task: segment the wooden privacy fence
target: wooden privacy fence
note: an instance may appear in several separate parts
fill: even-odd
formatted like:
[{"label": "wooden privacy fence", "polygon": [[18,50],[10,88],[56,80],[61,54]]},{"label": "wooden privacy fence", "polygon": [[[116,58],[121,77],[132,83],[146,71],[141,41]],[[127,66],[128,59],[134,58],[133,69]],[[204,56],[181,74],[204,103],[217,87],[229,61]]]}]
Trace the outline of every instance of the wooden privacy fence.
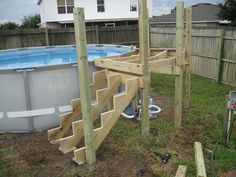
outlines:
[{"label": "wooden privacy fence", "polygon": [[[63,45],[68,45],[75,44],[75,37],[74,28],[68,28],[64,29],[30,29],[16,30],[0,31],[0,50],[5,49],[18,48],[29,47],[40,46]],[[87,35],[87,39],[88,43],[117,44],[138,44],[138,26],[118,26],[116,27],[90,27],[86,29]]]},{"label": "wooden privacy fence", "polygon": [[[208,78],[213,79],[226,84],[236,86],[236,28],[202,27],[193,27],[192,34],[192,73]],[[75,44],[74,28],[67,28],[65,29],[34,29],[18,30],[0,31],[0,49],[21,48],[26,47],[60,45],[66,45]],[[93,27],[87,28],[87,39],[88,43],[115,44],[138,44],[138,26],[121,26],[117,27]],[[171,48],[175,47],[175,37],[176,29],[175,27],[157,26],[150,26],[150,42],[151,47]]]},{"label": "wooden privacy fence", "polygon": [[[220,82],[234,86],[236,86],[236,28],[230,28],[208,27],[193,27],[192,34],[192,73],[198,75],[208,78],[216,80]],[[151,47],[158,47],[175,48],[175,35],[176,29],[175,27],[157,26],[151,26],[150,31],[150,37]]]}]

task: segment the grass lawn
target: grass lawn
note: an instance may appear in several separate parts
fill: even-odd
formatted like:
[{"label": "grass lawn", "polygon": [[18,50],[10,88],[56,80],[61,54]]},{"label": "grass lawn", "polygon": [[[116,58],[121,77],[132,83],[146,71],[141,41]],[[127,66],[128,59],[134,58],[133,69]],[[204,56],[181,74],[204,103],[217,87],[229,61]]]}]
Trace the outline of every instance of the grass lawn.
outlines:
[{"label": "grass lawn", "polygon": [[[116,161],[118,157],[121,160],[131,156],[134,157],[129,167],[135,166],[134,162],[146,164],[143,173],[147,172],[152,176],[167,177],[174,176],[179,165],[188,165],[187,176],[192,177],[196,177],[196,171],[193,146],[195,141],[199,141],[203,144],[203,149],[208,176],[220,175],[223,172],[229,170],[236,170],[236,141],[234,138],[227,146],[223,142],[223,120],[225,109],[225,95],[235,88],[225,85],[221,85],[213,81],[192,75],[191,88],[191,106],[189,111],[183,110],[183,126],[180,130],[175,128],[173,119],[174,91],[174,77],[165,75],[156,74],[152,74],[151,91],[151,95],[155,100],[164,110],[157,118],[150,121],[151,135],[146,138],[141,138],[141,124],[124,118],[120,118],[98,151],[98,159],[101,154],[111,154],[105,161]],[[2,146],[0,143],[0,177],[13,176],[38,176],[39,172],[43,176],[59,176],[63,177],[68,176],[84,176],[82,175],[77,175],[79,168],[71,162],[72,155],[62,155],[58,151],[56,145],[50,145],[47,140],[46,132],[23,135],[0,135]],[[168,163],[162,164],[160,159],[155,153],[163,154],[167,152],[171,154],[171,158]],[[216,149],[213,164],[211,158],[216,142],[219,144]],[[27,149],[21,148],[27,144]],[[125,171],[127,165],[123,165]],[[113,151],[108,152],[109,149]]]},{"label": "grass lawn", "polygon": [[[175,129],[173,125],[173,117],[167,117],[163,118],[161,115],[156,119],[151,121],[151,137],[143,139],[140,136],[140,124],[128,124],[124,119],[120,119],[118,123],[112,131],[111,137],[107,141],[113,141],[119,144],[123,142],[123,146],[120,146],[120,150],[124,153],[133,153],[146,161],[153,174],[157,176],[173,176],[179,164],[188,165],[188,176],[196,176],[193,145],[196,140],[202,142],[208,176],[213,176],[227,170],[236,170],[236,142],[234,138],[229,144],[224,145],[223,134],[223,119],[225,111],[225,95],[229,93],[229,91],[234,89],[232,87],[220,84],[214,81],[206,79],[193,75],[191,83],[191,104],[189,112],[184,111],[183,120],[183,128],[179,130]],[[168,96],[174,101],[174,77],[160,74],[152,74],[151,83],[152,95],[158,94]],[[158,151],[163,153],[168,152],[172,154],[172,164],[160,165],[159,159],[152,152]],[[217,141],[219,144],[216,149],[213,163],[211,162],[212,152],[214,148]],[[168,112],[174,111],[172,110],[164,110]]]}]

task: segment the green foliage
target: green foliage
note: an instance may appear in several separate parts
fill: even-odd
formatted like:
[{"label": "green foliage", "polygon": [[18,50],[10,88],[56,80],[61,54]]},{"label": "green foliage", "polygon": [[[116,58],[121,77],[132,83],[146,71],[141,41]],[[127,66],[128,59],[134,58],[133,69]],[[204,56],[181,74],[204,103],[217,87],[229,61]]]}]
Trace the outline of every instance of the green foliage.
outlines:
[{"label": "green foliage", "polygon": [[233,26],[236,26],[236,1],[234,0],[224,0],[224,2],[219,4],[219,5],[221,9],[218,15],[222,20],[229,20],[231,21]]},{"label": "green foliage", "polygon": [[19,26],[19,25],[13,22],[7,22],[3,24],[0,24],[0,30],[14,30],[20,27]]},{"label": "green foliage", "polygon": [[[235,88],[226,85],[220,84],[212,80],[206,79],[192,74],[191,87],[191,100],[190,98],[191,107],[190,112],[186,114],[186,121],[184,124],[190,125],[194,125],[197,130],[199,130],[197,133],[199,137],[203,137],[202,143],[205,148],[212,149],[213,144],[212,142],[218,141],[220,143],[215,154],[215,158],[214,161],[216,173],[219,174],[223,171],[231,170],[235,170],[236,162],[235,140],[232,140],[231,145],[226,146],[222,143],[223,141],[223,123],[225,108],[225,97],[229,92],[231,90],[235,90]],[[166,95],[174,96],[174,77],[166,75],[158,74],[152,74],[152,89]],[[185,161],[178,161],[177,164],[183,164],[188,165],[188,176],[194,176],[195,172],[194,168],[195,168],[193,161]],[[166,136],[165,130],[171,130],[171,127],[165,125],[164,121],[161,121],[158,130],[163,133],[161,136]],[[207,171],[209,176],[213,176],[210,164],[206,164]],[[211,156],[205,151],[204,152],[205,160],[210,161]]]},{"label": "green foliage", "polygon": [[15,176],[17,174],[15,170],[13,170],[10,160],[15,154],[12,149],[0,149],[0,176],[2,177],[11,176]]},{"label": "green foliage", "polygon": [[0,24],[0,30],[8,30],[25,29],[37,28],[39,27],[38,25],[40,22],[40,15],[36,14],[38,15],[34,15],[24,16],[23,20],[22,18],[22,23],[23,24],[19,25],[13,22],[7,22],[3,24]]},{"label": "green foliage", "polygon": [[37,14],[35,15],[24,16],[24,18],[22,20],[21,28],[25,29],[28,28],[28,29],[31,28],[38,28],[38,24],[40,23],[40,15]]},{"label": "green foliage", "polygon": [[215,169],[221,169],[221,171],[226,171],[235,170],[236,162],[236,152],[233,146],[232,147],[228,146],[230,147],[222,146],[222,145],[218,147],[216,152],[215,163]]},{"label": "green foliage", "polygon": [[161,93],[162,94],[166,94],[167,96],[174,97],[175,90],[174,89],[175,81],[175,77],[173,76],[167,75],[161,74],[163,75],[152,74],[151,77],[151,89],[155,92]]},{"label": "green foliage", "polygon": [[187,167],[187,173],[188,175],[186,176],[196,177],[195,173],[196,175],[196,170],[195,161],[190,161],[182,160],[178,160],[177,163],[179,165],[186,165]]}]

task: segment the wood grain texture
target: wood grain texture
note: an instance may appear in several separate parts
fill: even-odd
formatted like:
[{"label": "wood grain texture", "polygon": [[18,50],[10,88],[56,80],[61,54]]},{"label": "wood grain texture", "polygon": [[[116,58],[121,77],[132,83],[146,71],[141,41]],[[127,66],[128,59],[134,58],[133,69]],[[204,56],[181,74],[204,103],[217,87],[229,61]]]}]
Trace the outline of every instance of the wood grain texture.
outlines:
[{"label": "wood grain texture", "polygon": [[[60,126],[56,128],[48,130],[48,140],[52,141],[51,142],[51,143],[55,143],[60,142],[60,138],[63,138],[66,133],[70,130],[72,126],[72,122],[81,119],[82,115],[81,110],[81,100],[79,99],[75,99],[71,101],[72,108],[72,112],[70,112],[60,115]],[[93,73],[93,82],[94,83],[90,84],[91,95],[93,96],[96,95],[96,90],[100,89],[106,78],[106,75],[104,70],[96,72]]]},{"label": "wood grain texture", "polygon": [[183,53],[184,45],[184,2],[182,1],[178,1],[177,4],[177,15],[176,34],[176,65],[180,67],[180,71],[179,75],[176,75],[175,78],[175,102],[174,119],[175,127],[180,128],[182,123],[182,109],[183,89],[183,65],[184,57]]},{"label": "wood grain texture", "polygon": [[[91,112],[93,121],[95,121],[100,114],[102,110],[106,107],[111,98],[114,93],[118,88],[121,82],[121,78],[119,74],[115,73],[114,73],[108,76],[108,87],[104,89],[97,90],[96,93],[96,102],[91,105]],[[83,127],[82,120],[80,120],[72,123],[73,131],[73,135],[60,139],[60,146],[59,150],[63,152],[63,153],[67,153],[75,149],[76,149],[76,145],[80,142],[84,135],[83,131]]]},{"label": "wood grain texture", "polygon": [[190,105],[190,100],[191,82],[191,64],[192,46],[192,8],[190,7],[191,8],[186,8],[186,29],[185,46],[186,55],[185,58],[185,78],[184,95],[184,107],[185,109],[189,109]]},{"label": "wood grain texture", "polygon": [[149,122],[149,101],[150,81],[150,77],[148,61],[149,51],[149,21],[147,13],[148,13],[147,4],[147,0],[139,0],[139,33],[140,57],[141,63],[143,66],[143,80],[144,86],[141,90],[142,102],[142,111],[141,115],[142,119],[142,136],[148,136],[150,127]]},{"label": "wood grain texture", "polygon": [[185,177],[187,173],[187,166],[183,165],[180,165],[177,170],[175,177]]},{"label": "wood grain texture", "polygon": [[76,41],[77,54],[78,62],[78,70],[79,74],[81,105],[83,121],[84,138],[86,149],[86,159],[89,166],[93,165],[96,161],[95,149],[93,133],[93,124],[91,108],[91,95],[89,86],[88,67],[87,45],[87,42],[85,26],[85,19],[84,8],[73,8],[74,16],[75,31]]},{"label": "wood grain texture", "polygon": [[197,172],[197,177],[205,177],[207,176],[206,173],[204,158],[203,152],[202,149],[202,144],[199,142],[195,142],[194,146],[195,156],[195,160]]},{"label": "wood grain texture", "polygon": [[[99,147],[112,128],[113,127],[120,116],[122,112],[130,102],[137,92],[137,91],[139,87],[138,78],[136,77],[132,77],[134,78],[127,79],[126,82],[125,87],[125,91],[118,94],[113,97],[113,110],[108,111],[101,114],[101,127],[98,128],[93,131],[93,135],[94,135],[96,149]],[[76,163],[81,164],[85,162],[86,155],[85,157],[86,146],[76,150],[74,150],[74,157],[73,159]]]}]

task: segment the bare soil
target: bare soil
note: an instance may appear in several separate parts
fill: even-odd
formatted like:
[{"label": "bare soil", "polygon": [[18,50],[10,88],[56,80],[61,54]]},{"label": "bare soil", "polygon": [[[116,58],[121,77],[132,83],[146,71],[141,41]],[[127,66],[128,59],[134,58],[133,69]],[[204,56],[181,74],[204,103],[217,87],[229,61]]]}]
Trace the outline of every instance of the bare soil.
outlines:
[{"label": "bare soil", "polygon": [[[107,177],[138,177],[136,176],[149,177],[154,176],[153,170],[159,170],[170,176],[174,176],[177,168],[175,164],[173,164],[173,160],[184,159],[190,159],[194,160],[192,154],[188,152],[192,150],[193,141],[199,138],[196,132],[197,130],[195,126],[187,125],[183,130],[170,132],[165,143],[165,147],[158,150],[162,153],[169,152],[173,155],[171,161],[165,165],[161,165],[160,162],[150,159],[141,158],[131,154],[125,154],[116,150],[116,146],[122,146],[120,143],[110,144],[106,140],[101,146],[97,152],[97,163],[92,173],[86,165],[79,166],[72,161],[73,153],[63,154],[59,151],[57,145],[52,145],[47,139],[47,132],[45,131],[33,133],[21,134],[0,134],[0,149],[8,149],[12,150],[13,154],[8,160],[9,160],[13,169],[16,169],[20,172],[15,176],[27,176],[24,174],[30,174],[33,176],[41,177],[72,176],[82,177],[86,176]],[[165,110],[159,115],[160,119],[173,119],[173,99],[163,95],[153,95],[154,99],[158,105]],[[132,124],[135,122],[129,121],[126,123]],[[155,131],[151,133],[155,133]]]}]

